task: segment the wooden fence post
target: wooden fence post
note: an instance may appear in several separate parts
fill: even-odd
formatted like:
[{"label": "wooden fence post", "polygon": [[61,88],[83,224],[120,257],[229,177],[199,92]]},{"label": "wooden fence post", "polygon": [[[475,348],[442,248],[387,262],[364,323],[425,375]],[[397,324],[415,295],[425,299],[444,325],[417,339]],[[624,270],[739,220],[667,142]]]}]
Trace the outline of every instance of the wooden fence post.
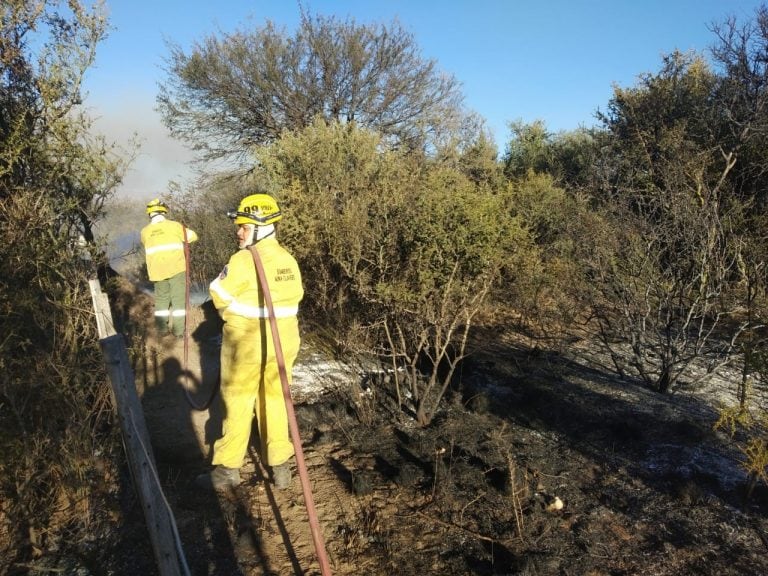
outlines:
[{"label": "wooden fence post", "polygon": [[184,558],[175,531],[175,521],[165,499],[158,479],[150,441],[139,397],[136,390],[134,376],[128,357],[123,335],[115,332],[107,296],[102,292],[97,278],[89,281],[99,331],[100,343],[113,393],[113,400],[117,410],[126,454],[134,485],[141,503],[159,571],[162,576],[176,576],[181,574],[180,563]]}]

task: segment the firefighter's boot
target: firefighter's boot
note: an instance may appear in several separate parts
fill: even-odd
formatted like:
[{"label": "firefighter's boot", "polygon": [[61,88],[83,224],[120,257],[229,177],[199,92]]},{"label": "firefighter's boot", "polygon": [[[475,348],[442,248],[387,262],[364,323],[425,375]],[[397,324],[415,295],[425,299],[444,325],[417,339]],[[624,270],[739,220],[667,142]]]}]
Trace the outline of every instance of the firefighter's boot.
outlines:
[{"label": "firefighter's boot", "polygon": [[209,490],[221,491],[233,488],[239,485],[241,481],[238,468],[228,468],[220,465],[215,467],[212,471],[197,476],[195,483],[198,487]]},{"label": "firefighter's boot", "polygon": [[287,462],[282,464],[272,467],[272,472],[275,488],[280,490],[287,489],[291,483],[291,470],[290,466]]}]

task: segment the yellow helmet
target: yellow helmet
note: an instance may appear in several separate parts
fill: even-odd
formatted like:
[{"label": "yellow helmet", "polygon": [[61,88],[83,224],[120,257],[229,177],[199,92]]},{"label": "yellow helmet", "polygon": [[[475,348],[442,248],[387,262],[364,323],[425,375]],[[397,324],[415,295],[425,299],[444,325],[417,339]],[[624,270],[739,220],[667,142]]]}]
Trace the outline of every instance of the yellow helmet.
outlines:
[{"label": "yellow helmet", "polygon": [[146,207],[146,211],[148,215],[159,214],[168,214],[168,206],[157,198],[152,200],[148,203]]},{"label": "yellow helmet", "polygon": [[258,226],[264,226],[275,223],[282,218],[282,214],[276,202],[271,196],[264,194],[253,194],[242,199],[236,211],[228,211],[227,214],[230,219],[233,219],[235,224],[254,224]]}]

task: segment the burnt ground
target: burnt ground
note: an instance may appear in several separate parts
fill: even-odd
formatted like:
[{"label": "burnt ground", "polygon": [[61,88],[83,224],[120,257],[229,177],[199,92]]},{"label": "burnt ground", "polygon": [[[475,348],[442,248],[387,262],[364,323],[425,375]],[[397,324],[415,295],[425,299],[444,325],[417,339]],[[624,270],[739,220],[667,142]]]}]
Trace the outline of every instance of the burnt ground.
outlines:
[{"label": "burnt ground", "polygon": [[[318,357],[302,350],[294,397],[305,459],[332,574],[603,575],[727,575],[768,574],[768,498],[762,485],[744,502],[745,478],[738,465],[738,454],[726,436],[713,432],[718,395],[708,388],[682,389],[664,397],[630,382],[618,380],[581,342],[556,352],[527,348],[500,329],[481,335],[457,385],[430,426],[418,428],[406,410],[398,409],[391,379],[356,375],[321,377],[311,369]],[[141,317],[150,305],[138,296],[130,311],[131,353],[160,476],[175,519],[191,574],[294,575],[320,573],[298,478],[287,491],[273,491],[255,453],[241,472],[245,482],[233,492],[219,496],[200,492],[192,483],[195,475],[207,469],[210,444],[218,433],[221,413],[215,398],[209,410],[194,410],[183,389],[198,389],[193,397],[200,403],[209,394],[216,370],[216,323],[197,310],[186,360],[189,378],[184,378],[184,345],[140,336]],[[125,499],[125,529],[112,553],[112,574],[156,574],[140,510],[129,491]]]}]

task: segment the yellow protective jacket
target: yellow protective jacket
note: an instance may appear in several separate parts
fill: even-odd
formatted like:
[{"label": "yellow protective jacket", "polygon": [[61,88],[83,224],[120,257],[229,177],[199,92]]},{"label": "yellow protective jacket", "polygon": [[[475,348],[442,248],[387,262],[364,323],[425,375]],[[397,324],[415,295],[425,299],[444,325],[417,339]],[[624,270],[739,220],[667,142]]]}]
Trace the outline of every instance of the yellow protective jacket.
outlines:
[{"label": "yellow protective jacket", "polygon": [[[145,251],[147,268],[149,280],[154,282],[168,279],[186,270],[186,266],[184,250],[184,228],[182,224],[171,220],[163,220],[159,222],[147,224],[141,231],[141,242]],[[186,232],[187,242],[191,243],[198,239],[197,233],[187,227]]]},{"label": "yellow protective jacket", "polygon": [[[248,448],[252,422],[255,413],[264,463],[272,467],[286,462],[295,452],[289,433],[288,417],[267,308],[261,289],[250,249],[243,249],[233,255],[219,277],[212,282],[209,289],[214,304],[224,320],[221,354],[221,399],[224,405],[223,434],[214,444],[213,464],[234,468],[241,468]],[[300,272],[295,259],[271,236],[258,242],[255,246],[263,265],[274,309],[289,388],[292,380],[292,368],[299,351],[300,341],[297,313],[303,294]]]},{"label": "yellow protective jacket", "polygon": [[[268,312],[261,291],[252,255],[247,248],[235,253],[219,276],[210,285],[209,289],[214,305],[219,311],[224,321],[242,324],[250,320],[268,317]],[[303,290],[300,272],[295,258],[272,237],[259,241],[255,246],[261,259],[269,287],[275,313],[277,319],[295,317],[298,311],[298,305],[303,297]]]}]

